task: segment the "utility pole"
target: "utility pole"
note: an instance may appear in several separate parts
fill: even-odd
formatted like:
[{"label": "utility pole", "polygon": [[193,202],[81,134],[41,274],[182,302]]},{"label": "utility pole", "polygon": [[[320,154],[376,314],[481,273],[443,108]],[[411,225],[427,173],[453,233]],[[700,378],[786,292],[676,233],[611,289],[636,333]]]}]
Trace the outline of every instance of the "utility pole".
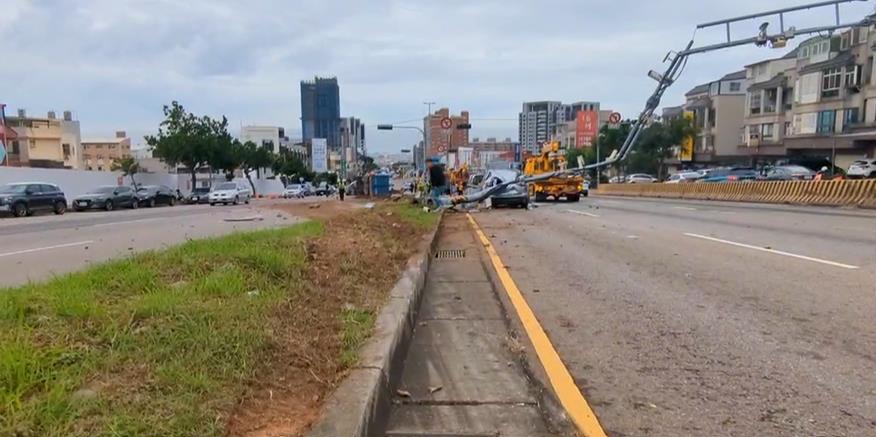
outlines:
[{"label": "utility pole", "polygon": [[6,135],[5,104],[0,103],[0,148],[3,148],[0,151],[0,165],[2,165],[5,161],[7,166],[9,166],[8,155],[8,151],[6,143],[7,142]]},{"label": "utility pole", "polygon": [[[719,26],[726,28],[726,42],[694,47],[694,39],[690,40],[682,51],[668,53],[664,60],[670,64],[662,74],[652,70],[647,75],[658,83],[638,117],[633,123],[630,131],[621,147],[604,159],[584,167],[546,173],[499,184],[489,189],[453,200],[453,204],[476,202],[487,198],[511,184],[523,182],[528,183],[540,181],[567,174],[579,174],[591,169],[597,169],[623,161],[634,147],[637,140],[653,117],[654,113],[659,106],[664,92],[678,79],[690,55],[751,44],[761,47],[781,48],[786,46],[788,40],[797,36],[830,32],[844,28],[869,26],[876,22],[876,14],[868,16],[861,20],[841,24],[839,4],[866,1],[868,0],[827,0],[800,6],[780,9],[711,22],[698,25],[696,29],[711,28]],[[792,26],[786,26],[785,15],[791,12],[813,9],[821,9],[829,6],[836,11],[831,24],[800,29]],[[779,33],[768,33],[769,21],[762,23],[756,36],[735,40],[731,39],[730,24],[761,18],[778,19],[780,26]],[[826,11],[822,16],[827,16]]]},{"label": "utility pole", "polygon": [[[761,47],[781,48],[786,46],[788,40],[797,36],[829,32],[839,29],[857,26],[868,26],[874,23],[874,15],[868,16],[861,20],[853,22],[841,23],[839,4],[865,1],[869,0],[828,0],[799,6],[779,9],[700,24],[696,26],[697,30],[707,28],[722,27],[726,28],[726,42],[694,47],[694,39],[690,40],[683,50],[666,54],[664,61],[668,61],[669,65],[663,74],[653,70],[647,74],[659,84],[648,100],[645,107],[633,124],[631,130],[620,149],[602,161],[586,166],[587,169],[604,167],[625,159],[652,118],[665,92],[679,77],[691,55],[751,44]],[[799,29],[793,26],[787,26],[785,21],[786,15],[792,12],[814,9],[821,9],[830,6],[834,11],[831,24]],[[770,34],[768,30],[769,20],[759,26],[759,31],[756,36],[733,40],[730,31],[731,24],[759,18],[777,18],[780,24],[779,32]],[[829,15],[826,11],[823,15]]]},{"label": "utility pole", "polygon": [[431,128],[432,110],[431,112],[432,105],[436,105],[436,102],[430,101],[426,101],[422,103],[427,106],[426,118],[424,118],[424,130],[423,128],[424,135],[424,142],[421,156],[422,162],[415,164],[421,169],[425,168],[425,163],[426,155],[431,139]]}]

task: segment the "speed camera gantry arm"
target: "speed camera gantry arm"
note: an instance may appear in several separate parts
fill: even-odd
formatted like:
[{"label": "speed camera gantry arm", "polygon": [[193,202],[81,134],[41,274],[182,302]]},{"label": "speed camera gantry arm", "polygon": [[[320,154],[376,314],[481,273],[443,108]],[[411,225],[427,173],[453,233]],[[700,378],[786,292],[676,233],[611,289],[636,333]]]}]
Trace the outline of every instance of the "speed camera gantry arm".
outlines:
[{"label": "speed camera gantry arm", "polygon": [[[508,181],[482,191],[451,198],[452,205],[466,203],[479,202],[502,190],[512,183],[530,183],[566,175],[581,174],[587,170],[608,166],[626,159],[634,147],[640,135],[651,121],[666,90],[677,80],[684,68],[690,55],[714,51],[739,46],[752,44],[777,48],[785,47],[788,40],[798,36],[832,31],[843,28],[872,25],[876,19],[876,15],[870,15],[859,21],[842,23],[840,17],[840,4],[856,2],[866,2],[870,0],[830,0],[747,15],[700,24],[696,26],[696,30],[721,26],[726,28],[726,41],[720,43],[694,47],[694,39],[690,40],[684,50],[677,52],[669,52],[663,60],[670,62],[663,74],[652,70],[647,75],[657,82],[657,88],[647,100],[645,107],[633,124],[622,146],[604,160],[584,166],[528,177],[522,177],[515,181]],[[830,8],[834,9],[833,23],[828,25],[798,29],[794,27],[785,27],[785,14],[803,10]],[[730,24],[759,18],[778,19],[780,30],[773,34],[769,34],[769,21],[762,23],[756,36],[742,39],[731,39]]]}]

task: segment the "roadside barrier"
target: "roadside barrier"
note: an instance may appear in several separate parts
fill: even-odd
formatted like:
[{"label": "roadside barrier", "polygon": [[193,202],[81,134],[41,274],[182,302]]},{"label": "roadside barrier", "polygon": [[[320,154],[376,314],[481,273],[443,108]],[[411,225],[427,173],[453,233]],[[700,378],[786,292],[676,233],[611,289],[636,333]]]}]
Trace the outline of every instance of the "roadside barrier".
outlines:
[{"label": "roadside barrier", "polygon": [[712,200],[830,206],[852,206],[864,208],[876,208],[876,179],[861,180],[801,181],[762,181],[719,183],[639,184],[601,184],[595,194],[602,195],[649,197],[679,199]]}]

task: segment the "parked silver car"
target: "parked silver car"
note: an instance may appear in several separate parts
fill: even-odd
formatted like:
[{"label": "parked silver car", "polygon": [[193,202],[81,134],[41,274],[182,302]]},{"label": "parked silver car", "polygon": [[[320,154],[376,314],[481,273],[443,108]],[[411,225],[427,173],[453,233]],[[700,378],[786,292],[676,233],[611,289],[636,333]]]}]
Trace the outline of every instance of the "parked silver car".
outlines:
[{"label": "parked silver car", "polygon": [[242,203],[249,204],[252,194],[249,188],[241,186],[234,182],[226,182],[217,185],[209,195],[209,203],[212,207],[220,203],[225,205],[232,204],[236,205]]},{"label": "parked silver car", "polygon": [[626,183],[635,184],[647,183],[651,183],[658,182],[656,178],[650,175],[646,174],[630,174],[626,179]]}]

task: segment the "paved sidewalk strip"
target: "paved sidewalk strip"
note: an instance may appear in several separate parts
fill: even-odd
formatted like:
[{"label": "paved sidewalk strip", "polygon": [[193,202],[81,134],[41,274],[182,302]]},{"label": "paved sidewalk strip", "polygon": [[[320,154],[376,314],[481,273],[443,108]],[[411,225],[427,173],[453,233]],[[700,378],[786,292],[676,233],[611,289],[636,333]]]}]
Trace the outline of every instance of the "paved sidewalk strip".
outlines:
[{"label": "paved sidewalk strip", "polygon": [[438,249],[466,250],[465,258],[435,259],[430,270],[413,340],[407,355],[400,385],[397,389],[386,435],[390,437],[415,436],[484,436],[525,437],[556,436],[548,428],[526,375],[509,343],[508,330],[501,308],[480,258],[479,249],[464,216],[448,216],[439,234]]}]

